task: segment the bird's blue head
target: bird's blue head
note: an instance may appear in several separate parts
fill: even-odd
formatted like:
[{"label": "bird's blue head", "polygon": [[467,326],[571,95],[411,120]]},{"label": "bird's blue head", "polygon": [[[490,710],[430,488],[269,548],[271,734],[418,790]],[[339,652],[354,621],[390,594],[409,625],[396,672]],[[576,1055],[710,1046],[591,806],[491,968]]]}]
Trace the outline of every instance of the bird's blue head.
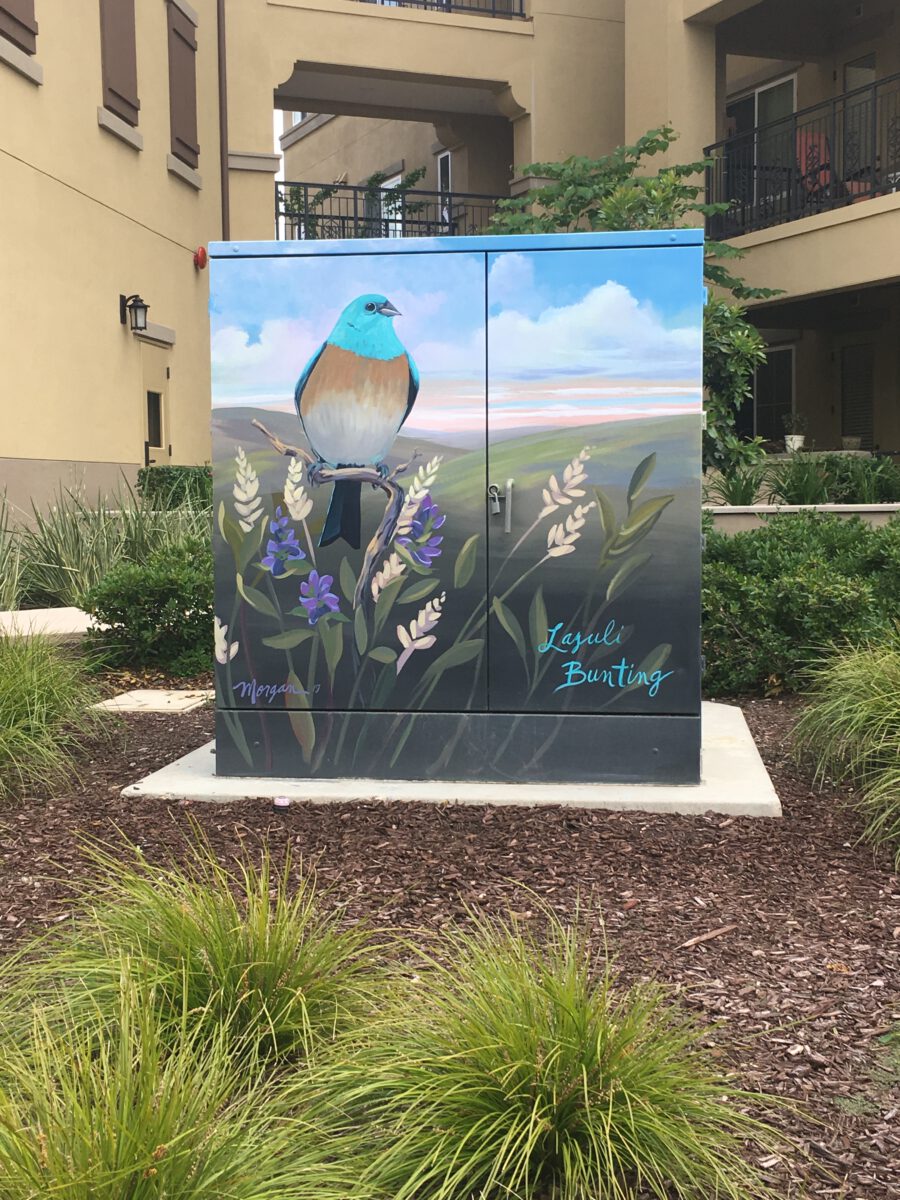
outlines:
[{"label": "bird's blue head", "polygon": [[378,294],[364,294],[351,301],[342,312],[327,342],[363,356],[387,360],[394,358],[403,352],[404,348],[393,328],[393,318],[400,315],[398,310],[385,296]]}]

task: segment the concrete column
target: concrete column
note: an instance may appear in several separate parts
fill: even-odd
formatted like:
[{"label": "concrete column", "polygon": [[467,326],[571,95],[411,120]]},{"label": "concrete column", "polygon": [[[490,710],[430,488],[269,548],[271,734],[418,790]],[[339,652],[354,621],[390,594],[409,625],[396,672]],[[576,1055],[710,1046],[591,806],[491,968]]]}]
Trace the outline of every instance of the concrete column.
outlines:
[{"label": "concrete column", "polygon": [[671,162],[690,161],[701,156],[704,147],[717,139],[721,92],[724,88],[724,55],[718,63],[715,26],[685,23],[681,6],[668,0],[627,0],[625,27],[625,139],[630,144],[648,130],[668,123],[674,127],[680,138],[668,156]]}]

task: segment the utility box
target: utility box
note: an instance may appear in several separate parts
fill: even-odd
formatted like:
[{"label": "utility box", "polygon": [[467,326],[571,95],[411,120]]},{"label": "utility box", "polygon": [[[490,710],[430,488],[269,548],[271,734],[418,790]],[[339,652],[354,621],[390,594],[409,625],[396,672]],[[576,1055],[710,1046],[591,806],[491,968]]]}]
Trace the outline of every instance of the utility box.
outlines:
[{"label": "utility box", "polygon": [[703,235],[701,230],[626,233],[215,244],[210,248],[211,279],[217,712],[216,768],[219,775],[523,781],[697,783],[700,764],[700,523]]}]

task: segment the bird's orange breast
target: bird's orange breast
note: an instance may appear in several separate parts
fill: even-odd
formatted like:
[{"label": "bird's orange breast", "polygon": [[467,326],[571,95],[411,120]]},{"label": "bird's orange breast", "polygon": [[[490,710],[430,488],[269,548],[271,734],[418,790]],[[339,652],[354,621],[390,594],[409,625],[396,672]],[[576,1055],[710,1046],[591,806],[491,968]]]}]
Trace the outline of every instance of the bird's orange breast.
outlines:
[{"label": "bird's orange breast", "polygon": [[345,403],[361,406],[389,420],[395,418],[399,425],[407,408],[410,372],[408,360],[404,353],[386,361],[362,356],[340,347],[327,344],[303,390],[301,404],[303,417],[311,416],[318,406]]}]

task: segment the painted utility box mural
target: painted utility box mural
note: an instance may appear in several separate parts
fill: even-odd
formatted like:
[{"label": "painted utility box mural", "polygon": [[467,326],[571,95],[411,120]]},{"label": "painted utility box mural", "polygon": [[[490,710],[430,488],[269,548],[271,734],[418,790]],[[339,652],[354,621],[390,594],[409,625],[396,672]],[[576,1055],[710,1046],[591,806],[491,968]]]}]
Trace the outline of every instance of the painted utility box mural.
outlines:
[{"label": "painted utility box mural", "polygon": [[693,783],[700,778],[700,505],[702,234],[685,232],[331,242],[227,243],[211,246],[218,774],[241,775]]}]

